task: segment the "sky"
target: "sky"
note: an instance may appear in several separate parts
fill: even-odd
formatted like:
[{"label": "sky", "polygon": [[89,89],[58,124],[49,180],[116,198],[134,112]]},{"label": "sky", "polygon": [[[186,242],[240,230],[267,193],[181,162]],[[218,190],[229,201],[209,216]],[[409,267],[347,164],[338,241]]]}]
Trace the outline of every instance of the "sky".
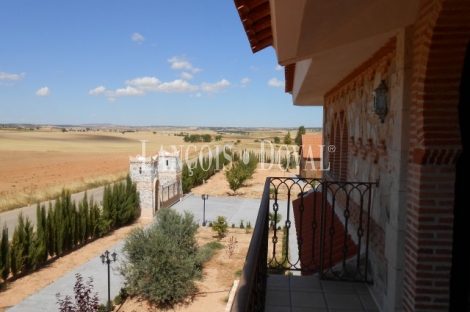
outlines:
[{"label": "sky", "polygon": [[284,69],[277,63],[275,51],[271,46],[253,55],[233,0],[126,0],[0,0],[0,123],[67,124],[93,124],[100,123],[135,126],[284,127],[322,127],[322,107],[300,107],[292,105],[292,95],[284,93]]}]

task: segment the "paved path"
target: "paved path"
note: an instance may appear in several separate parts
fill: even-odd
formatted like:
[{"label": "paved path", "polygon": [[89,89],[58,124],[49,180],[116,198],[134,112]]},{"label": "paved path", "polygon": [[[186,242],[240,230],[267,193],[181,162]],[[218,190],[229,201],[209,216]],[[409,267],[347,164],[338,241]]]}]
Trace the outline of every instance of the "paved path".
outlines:
[{"label": "paved path", "polygon": [[[36,210],[37,204],[27,206],[20,208],[0,213],[0,228],[3,228],[5,222],[9,230],[11,240],[13,232],[17,223],[19,213],[23,212],[24,217],[28,217],[35,226],[36,222]],[[87,195],[89,200],[93,195],[94,201],[101,205],[104,191],[104,186],[96,188],[87,190]],[[71,195],[72,201],[75,201],[77,203],[83,199],[85,192],[80,192]],[[49,201],[41,202],[41,205],[45,205],[48,210]],[[53,206],[56,200],[51,200]]]},{"label": "paved path", "polygon": [[[73,288],[75,281],[75,273],[81,273],[85,281],[91,276],[93,277],[94,291],[99,293],[100,303],[106,303],[107,297],[107,267],[101,263],[98,253],[94,258],[83,265],[67,274],[17,305],[7,310],[9,312],[41,312],[58,311],[58,306],[56,300],[55,294],[60,292],[63,298],[66,295],[73,295]],[[240,220],[250,221],[254,227],[261,199],[226,198],[218,197],[211,197],[206,202],[206,221],[214,220],[220,215],[226,216],[230,226],[234,222],[238,227]],[[189,196],[184,200],[177,203],[171,208],[179,212],[188,211],[192,212],[199,223],[202,223],[203,209],[203,202],[200,196]],[[118,294],[120,289],[124,284],[124,280],[116,271],[112,269],[111,278],[111,297],[113,299]],[[110,252],[116,252],[118,255],[118,260],[111,264],[112,268],[118,267],[123,243],[122,241],[109,249]],[[280,202],[281,209],[287,207],[285,202]]]}]

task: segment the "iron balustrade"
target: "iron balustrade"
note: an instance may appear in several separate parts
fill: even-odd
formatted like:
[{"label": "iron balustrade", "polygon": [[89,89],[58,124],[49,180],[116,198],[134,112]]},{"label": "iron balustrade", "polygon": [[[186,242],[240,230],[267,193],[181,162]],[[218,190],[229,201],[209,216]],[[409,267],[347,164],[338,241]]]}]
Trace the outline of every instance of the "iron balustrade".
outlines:
[{"label": "iron balustrade", "polygon": [[284,274],[289,271],[298,271],[303,275],[319,274],[321,279],[340,280],[359,282],[370,282],[368,271],[371,206],[371,187],[377,183],[369,182],[333,182],[316,179],[309,179],[281,177],[277,178],[267,178],[252,238],[232,308],[232,312],[264,311],[267,274]]}]

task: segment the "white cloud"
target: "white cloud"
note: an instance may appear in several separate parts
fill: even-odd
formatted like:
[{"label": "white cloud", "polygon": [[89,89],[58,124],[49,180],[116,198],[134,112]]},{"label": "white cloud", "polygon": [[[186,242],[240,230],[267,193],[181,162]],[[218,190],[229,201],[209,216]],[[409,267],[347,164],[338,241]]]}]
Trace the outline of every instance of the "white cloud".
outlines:
[{"label": "white cloud", "polygon": [[109,97],[108,100],[109,103],[113,103],[117,100],[113,97]]},{"label": "white cloud", "polygon": [[284,67],[280,65],[277,65],[275,68],[275,70],[282,70]]},{"label": "white cloud", "polygon": [[131,35],[131,37],[132,41],[141,43],[142,42],[146,39],[140,34],[141,33],[136,32]]},{"label": "white cloud", "polygon": [[193,65],[184,58],[175,56],[167,60],[172,64],[171,67],[172,69],[181,70],[189,70],[193,72],[194,73],[201,71],[201,69],[193,67]]},{"label": "white cloud", "polygon": [[203,97],[202,96],[202,94],[200,93],[198,93],[194,96],[197,98]]},{"label": "white cloud", "polygon": [[145,76],[147,77],[141,77],[135,78],[131,80],[127,80],[126,79],[125,84],[135,86],[140,89],[150,89],[156,86],[161,83],[161,81],[155,77],[149,77]]},{"label": "white cloud", "polygon": [[259,68],[255,66],[250,66],[250,69],[253,71],[258,71]]},{"label": "white cloud", "polygon": [[44,88],[40,88],[36,93],[37,96],[40,96],[45,97],[50,95],[50,91],[48,87],[42,87]]},{"label": "white cloud", "polygon": [[214,83],[202,83],[201,86],[202,90],[209,93],[213,93],[222,91],[224,88],[230,85],[230,82],[225,79],[222,79],[221,81]]},{"label": "white cloud", "polygon": [[284,87],[285,85],[286,84],[282,81],[278,80],[279,79],[272,77],[274,78],[272,78],[268,81],[268,85],[270,86],[277,87]]},{"label": "white cloud", "polygon": [[246,77],[241,80],[241,84],[244,85],[248,84],[251,80],[248,78]]},{"label": "white cloud", "polygon": [[189,80],[193,79],[193,75],[189,73],[185,72],[183,72],[182,74],[181,72],[181,77],[184,79]]},{"label": "white cloud", "polygon": [[98,95],[104,93],[106,90],[104,86],[100,86],[98,87],[97,87],[89,91],[89,94],[92,95]]},{"label": "white cloud", "polygon": [[118,89],[115,91],[109,91],[105,94],[109,97],[107,98],[112,98],[122,96],[141,96],[145,95],[145,92],[141,90],[139,90],[133,87],[129,86],[125,87],[127,88],[122,88]]},{"label": "white cloud", "polygon": [[187,81],[179,79],[178,79],[171,82],[166,82],[159,85],[158,86],[154,91],[163,92],[190,92],[194,91],[198,89],[198,86],[192,85],[187,82]]},{"label": "white cloud", "polygon": [[4,72],[0,72],[0,79],[17,80],[21,80],[26,75],[25,73],[17,74],[12,74]]}]

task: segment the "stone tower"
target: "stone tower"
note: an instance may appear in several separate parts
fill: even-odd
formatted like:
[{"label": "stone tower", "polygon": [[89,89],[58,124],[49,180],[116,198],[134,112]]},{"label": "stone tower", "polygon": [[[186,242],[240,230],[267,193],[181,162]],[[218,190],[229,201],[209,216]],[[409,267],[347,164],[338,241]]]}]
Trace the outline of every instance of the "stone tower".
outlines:
[{"label": "stone tower", "polygon": [[181,159],[178,152],[170,153],[162,150],[156,155],[149,157],[144,157],[140,156],[134,157],[130,157],[130,177],[136,184],[140,199],[141,218],[153,218],[157,210],[170,206],[182,198],[182,166]]}]

